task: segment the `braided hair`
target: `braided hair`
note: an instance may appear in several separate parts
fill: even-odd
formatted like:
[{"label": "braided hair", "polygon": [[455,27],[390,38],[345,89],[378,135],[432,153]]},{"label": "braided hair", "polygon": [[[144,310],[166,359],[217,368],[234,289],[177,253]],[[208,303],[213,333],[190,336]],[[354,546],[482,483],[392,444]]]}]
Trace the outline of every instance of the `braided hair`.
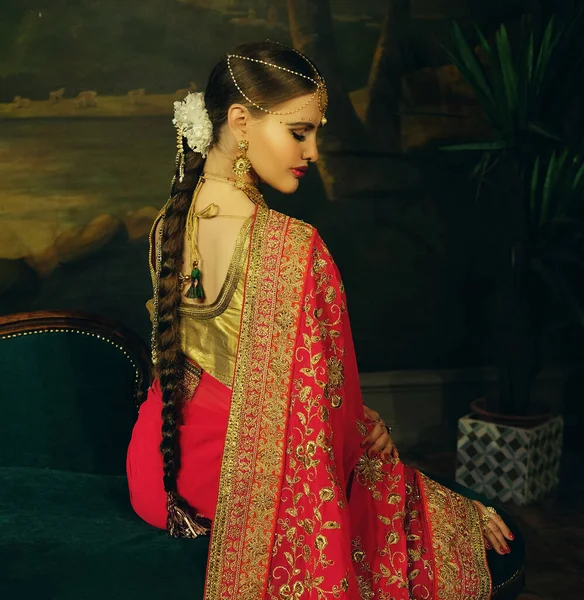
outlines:
[{"label": "braided hair", "polygon": [[[160,447],[163,459],[164,490],[177,498],[183,510],[195,514],[196,510],[178,495],[177,478],[181,463],[179,431],[183,401],[184,357],[181,350],[179,313],[182,297],[179,275],[182,269],[186,222],[194,191],[204,167],[205,160],[202,155],[191,150],[183,137],[184,163],[184,176],[181,183],[177,169],[163,223],[161,242],[162,259],[158,287],[158,322],[156,334],[157,358],[155,374],[159,378],[162,395],[162,439]],[[266,109],[272,109],[284,102],[314,91],[314,85],[306,79],[265,65],[243,60],[234,60],[231,65],[236,80],[249,98]],[[212,70],[205,91],[205,103],[213,128],[212,147],[221,145],[220,133],[226,123],[230,106],[235,103],[244,104],[255,118],[262,118],[265,114],[244,99],[234,84],[224,56]],[[314,78],[314,69],[301,55],[278,43],[268,41],[257,43],[241,44],[233,53],[279,65]]]},{"label": "braided hair", "polygon": [[163,457],[164,485],[165,491],[177,493],[176,481],[180,465],[180,451],[178,435],[178,427],[181,416],[181,385],[184,375],[183,359],[180,342],[180,327],[178,311],[182,297],[179,275],[183,256],[185,225],[193,193],[203,169],[204,159],[200,153],[196,153],[187,147],[183,138],[185,160],[183,182],[176,175],[171,192],[171,200],[167,206],[162,234],[162,261],[159,280],[157,350],[156,373],[159,379],[162,395],[162,439],[160,449]]}]

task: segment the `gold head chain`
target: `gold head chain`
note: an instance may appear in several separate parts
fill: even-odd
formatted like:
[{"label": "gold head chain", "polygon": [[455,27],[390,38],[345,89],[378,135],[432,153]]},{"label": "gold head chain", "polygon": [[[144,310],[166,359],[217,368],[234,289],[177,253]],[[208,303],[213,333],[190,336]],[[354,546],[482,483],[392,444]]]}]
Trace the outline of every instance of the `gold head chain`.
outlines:
[{"label": "gold head chain", "polygon": [[[313,63],[309,60],[301,53],[292,47],[291,49],[303,58],[310,64],[314,71],[316,79],[311,77],[284,67],[269,62],[240,55],[227,54],[227,62],[228,68],[235,86],[244,98],[255,107],[267,113],[278,115],[289,115],[300,111],[310,104],[316,95],[319,105],[319,109],[322,113],[321,124],[324,126],[327,122],[325,114],[328,104],[328,94],[325,82],[316,69]],[[316,85],[316,90],[311,96],[309,100],[296,110],[283,112],[273,111],[263,108],[250,99],[240,87],[235,77],[231,64],[231,58],[237,58],[264,65],[284,71],[308,80]]]}]

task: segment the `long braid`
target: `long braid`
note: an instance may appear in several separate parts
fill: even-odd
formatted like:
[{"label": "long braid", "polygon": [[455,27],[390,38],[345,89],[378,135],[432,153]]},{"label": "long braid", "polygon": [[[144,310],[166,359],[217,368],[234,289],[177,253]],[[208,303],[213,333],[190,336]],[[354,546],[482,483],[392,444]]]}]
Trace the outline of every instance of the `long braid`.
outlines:
[{"label": "long braid", "polygon": [[180,337],[180,324],[178,310],[181,304],[182,298],[179,276],[182,266],[186,220],[192,197],[204,164],[204,159],[200,153],[196,153],[187,147],[183,140],[185,156],[185,168],[183,182],[179,181],[177,172],[171,193],[171,200],[168,204],[164,218],[161,244],[162,260],[159,283],[156,375],[159,379],[162,395],[162,441],[160,447],[163,459],[164,481],[164,489],[176,499],[181,509],[194,514],[195,512],[177,493],[177,476],[181,465],[180,454],[179,427],[181,420],[183,399],[182,394],[182,384],[184,376],[184,357],[181,350]]},{"label": "long braid", "polygon": [[[159,380],[162,394],[162,440],[160,446],[163,459],[164,487],[168,496],[168,514],[167,529],[171,535],[195,537],[208,528],[210,521],[201,517],[177,492],[177,478],[181,463],[179,434],[184,400],[185,358],[181,350],[179,310],[182,300],[179,276],[182,265],[187,217],[193,194],[203,169],[204,160],[201,154],[192,151],[182,138],[184,157],[184,179],[179,181],[178,167],[162,227],[161,262],[158,280],[157,319],[155,342],[157,359],[155,373]],[[212,123],[213,133],[212,146],[219,145],[221,132],[228,120],[228,112],[231,105],[242,102],[240,91],[233,81],[234,74],[239,83],[244,85],[250,97],[261,99],[265,108],[274,109],[284,100],[314,92],[310,78],[314,76],[314,67],[293,49],[288,49],[277,43],[267,41],[255,44],[246,44],[236,47],[235,53],[269,63],[279,63],[287,69],[272,69],[255,62],[237,61],[230,69],[224,56],[211,72],[205,91],[205,105]],[[249,111],[257,118],[264,116],[259,109],[249,104]],[[306,76],[299,77],[295,72]]]}]

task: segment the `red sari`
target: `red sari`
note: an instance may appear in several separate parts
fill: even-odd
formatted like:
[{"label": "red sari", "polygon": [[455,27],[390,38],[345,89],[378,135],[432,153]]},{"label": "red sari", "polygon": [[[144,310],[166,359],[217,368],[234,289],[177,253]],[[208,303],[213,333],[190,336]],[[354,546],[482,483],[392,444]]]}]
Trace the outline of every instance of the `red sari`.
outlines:
[{"label": "red sari", "polygon": [[[491,581],[477,510],[473,503],[397,460],[387,463],[366,457],[360,445],[368,430],[364,413],[343,285],[336,266],[317,232],[305,223],[259,207],[253,228],[236,364],[223,451],[207,569],[205,599],[276,600],[345,598],[351,600],[485,600],[491,597]],[[201,498],[188,492],[186,480],[179,478],[179,492],[201,511]],[[162,490],[162,466],[157,474]],[[192,401],[203,390],[203,380]],[[183,460],[182,478],[188,466]]]}]

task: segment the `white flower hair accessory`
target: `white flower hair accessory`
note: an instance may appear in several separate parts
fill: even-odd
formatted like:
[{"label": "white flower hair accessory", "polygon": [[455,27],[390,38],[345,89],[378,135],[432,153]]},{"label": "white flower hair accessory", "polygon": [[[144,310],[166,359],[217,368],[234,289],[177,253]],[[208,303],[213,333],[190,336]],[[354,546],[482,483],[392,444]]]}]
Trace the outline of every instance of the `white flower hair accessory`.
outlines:
[{"label": "white flower hair accessory", "polygon": [[174,102],[174,114],[173,123],[177,129],[179,135],[185,136],[188,145],[193,151],[201,153],[203,157],[206,157],[212,141],[213,131],[212,123],[209,117],[209,113],[205,107],[203,92],[188,93],[183,101]]}]

